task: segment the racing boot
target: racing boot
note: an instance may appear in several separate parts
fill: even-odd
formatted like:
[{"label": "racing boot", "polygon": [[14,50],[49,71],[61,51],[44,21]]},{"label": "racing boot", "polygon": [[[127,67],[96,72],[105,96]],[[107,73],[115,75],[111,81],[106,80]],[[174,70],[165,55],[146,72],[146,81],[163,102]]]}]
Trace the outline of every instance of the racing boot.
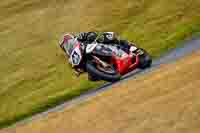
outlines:
[{"label": "racing boot", "polygon": [[135,54],[135,52],[138,48],[134,46],[131,44],[133,46],[130,46],[129,53],[131,54]]},{"label": "racing boot", "polygon": [[136,61],[136,53],[137,47],[133,46],[131,46],[129,50],[129,53],[132,57],[132,63],[135,63]]}]

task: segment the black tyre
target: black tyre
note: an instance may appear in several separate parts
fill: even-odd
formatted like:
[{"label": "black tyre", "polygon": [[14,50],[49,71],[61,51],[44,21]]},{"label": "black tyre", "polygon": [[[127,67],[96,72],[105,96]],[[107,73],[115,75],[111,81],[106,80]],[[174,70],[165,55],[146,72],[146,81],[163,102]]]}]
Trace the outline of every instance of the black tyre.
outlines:
[{"label": "black tyre", "polygon": [[120,80],[121,76],[117,71],[113,69],[114,71],[114,73],[110,74],[109,72],[109,74],[100,70],[96,67],[96,64],[91,61],[87,61],[86,66],[87,71],[89,76],[89,78],[94,78],[96,81],[96,79],[100,80],[104,80],[110,82],[114,82]]},{"label": "black tyre", "polygon": [[90,74],[88,74],[88,80],[93,81],[99,81],[100,79],[96,76],[94,76]]},{"label": "black tyre", "polygon": [[148,54],[146,50],[140,48],[139,50],[138,48],[139,58],[139,68],[141,69],[145,69],[151,66],[152,62],[152,57]]}]

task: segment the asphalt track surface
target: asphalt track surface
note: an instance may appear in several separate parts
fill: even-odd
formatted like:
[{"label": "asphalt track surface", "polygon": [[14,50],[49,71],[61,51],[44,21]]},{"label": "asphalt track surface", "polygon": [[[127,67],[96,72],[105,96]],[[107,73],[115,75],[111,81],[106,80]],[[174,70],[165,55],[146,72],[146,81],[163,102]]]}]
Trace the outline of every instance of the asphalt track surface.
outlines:
[{"label": "asphalt track surface", "polygon": [[65,108],[69,108],[73,106],[81,103],[89,99],[102,92],[112,88],[111,86],[115,84],[118,84],[127,80],[136,78],[138,76],[144,74],[153,70],[160,66],[162,64],[167,64],[172,63],[184,56],[188,55],[194,52],[195,51],[200,50],[200,38],[198,37],[193,37],[193,38],[187,41],[185,41],[183,45],[181,45],[182,47],[177,48],[170,51],[169,52],[158,59],[154,60],[151,68],[143,70],[138,69],[126,75],[119,81],[115,83],[108,83],[91,91],[88,92],[81,95],[80,96],[73,99],[55,107],[56,108],[49,109],[48,111],[34,115],[34,116],[25,120],[19,122],[14,125],[14,127],[25,124],[25,123],[30,122],[34,120],[39,119],[45,116],[47,116],[47,114],[54,112],[58,112],[63,110]]}]

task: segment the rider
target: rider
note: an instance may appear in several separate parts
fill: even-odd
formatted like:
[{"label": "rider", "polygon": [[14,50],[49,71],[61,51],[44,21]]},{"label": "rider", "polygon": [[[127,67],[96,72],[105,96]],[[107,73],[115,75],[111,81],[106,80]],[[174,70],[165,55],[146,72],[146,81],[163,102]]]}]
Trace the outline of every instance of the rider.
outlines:
[{"label": "rider", "polygon": [[83,32],[79,33],[77,38],[78,40],[79,41],[83,43],[91,43],[97,39],[96,41],[99,43],[110,44],[118,44],[125,52],[129,53],[134,51],[135,49],[135,47],[131,47],[133,46],[128,42],[129,41],[123,40],[118,39],[116,33],[112,32],[104,32],[100,34],[101,36],[102,37],[98,37],[98,33],[94,32]]}]

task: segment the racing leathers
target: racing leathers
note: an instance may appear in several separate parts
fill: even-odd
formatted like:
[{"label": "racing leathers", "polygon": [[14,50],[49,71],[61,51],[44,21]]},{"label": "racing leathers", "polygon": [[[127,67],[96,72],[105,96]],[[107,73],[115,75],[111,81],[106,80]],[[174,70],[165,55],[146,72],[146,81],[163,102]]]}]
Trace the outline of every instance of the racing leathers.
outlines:
[{"label": "racing leathers", "polygon": [[77,37],[78,40],[83,43],[91,43],[96,40],[98,43],[109,44],[115,44],[117,45],[122,49],[129,54],[131,51],[131,46],[129,42],[125,40],[121,40],[117,38],[116,33],[112,32],[107,32],[99,33],[99,34],[95,32],[82,32],[78,34]]}]

